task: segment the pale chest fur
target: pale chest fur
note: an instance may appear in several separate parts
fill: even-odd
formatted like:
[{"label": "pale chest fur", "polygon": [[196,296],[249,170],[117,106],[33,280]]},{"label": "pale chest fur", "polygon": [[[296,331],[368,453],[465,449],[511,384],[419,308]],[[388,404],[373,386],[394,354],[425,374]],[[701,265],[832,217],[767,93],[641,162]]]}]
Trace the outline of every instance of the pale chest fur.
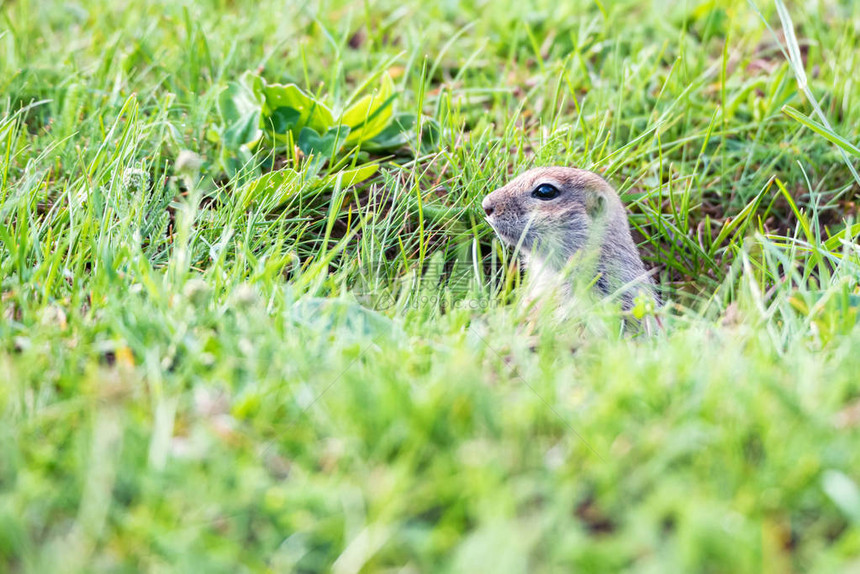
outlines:
[{"label": "pale chest fur", "polygon": [[528,304],[537,303],[541,305],[551,303],[557,310],[557,315],[565,315],[571,310],[576,308],[585,303],[575,292],[570,278],[566,278],[564,274],[541,258],[533,255],[525,257],[526,267],[526,292],[525,299]]}]

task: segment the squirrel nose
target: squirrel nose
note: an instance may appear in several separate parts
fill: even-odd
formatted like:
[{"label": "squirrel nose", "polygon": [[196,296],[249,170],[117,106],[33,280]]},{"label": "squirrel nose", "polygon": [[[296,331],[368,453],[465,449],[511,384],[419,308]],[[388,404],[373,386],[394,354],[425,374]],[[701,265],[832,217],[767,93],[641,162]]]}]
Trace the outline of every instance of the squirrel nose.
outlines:
[{"label": "squirrel nose", "polygon": [[492,215],[494,211],[493,203],[488,196],[483,199],[482,203],[482,207],[488,217]]}]

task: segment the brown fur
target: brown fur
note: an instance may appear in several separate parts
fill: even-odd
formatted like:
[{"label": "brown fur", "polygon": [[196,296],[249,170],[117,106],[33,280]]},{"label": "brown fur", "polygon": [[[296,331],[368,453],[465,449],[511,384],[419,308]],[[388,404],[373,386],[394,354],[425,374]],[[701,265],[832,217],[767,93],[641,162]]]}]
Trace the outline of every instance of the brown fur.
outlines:
[{"label": "brown fur", "polygon": [[[576,277],[595,281],[595,286],[603,295],[618,294],[625,310],[631,308],[635,297],[642,289],[654,298],[653,284],[646,272],[631,234],[625,209],[616,192],[602,177],[585,170],[561,167],[531,169],[485,197],[482,204],[489,222],[503,241],[513,246],[519,246],[531,274],[540,278],[532,285],[532,291],[539,291],[546,282],[573,268]],[[532,197],[532,191],[542,184],[550,184],[561,192],[558,198],[546,201]],[[590,275],[581,277],[586,270]]]}]

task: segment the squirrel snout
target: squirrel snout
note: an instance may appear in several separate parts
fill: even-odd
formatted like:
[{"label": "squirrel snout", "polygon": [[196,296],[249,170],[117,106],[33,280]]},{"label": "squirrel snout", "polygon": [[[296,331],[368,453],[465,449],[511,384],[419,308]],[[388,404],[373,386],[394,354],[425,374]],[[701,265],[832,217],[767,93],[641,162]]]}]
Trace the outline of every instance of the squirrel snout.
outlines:
[{"label": "squirrel snout", "polygon": [[490,198],[490,196],[488,196],[483,199],[482,203],[482,207],[488,217],[494,213],[494,207],[493,203]]}]

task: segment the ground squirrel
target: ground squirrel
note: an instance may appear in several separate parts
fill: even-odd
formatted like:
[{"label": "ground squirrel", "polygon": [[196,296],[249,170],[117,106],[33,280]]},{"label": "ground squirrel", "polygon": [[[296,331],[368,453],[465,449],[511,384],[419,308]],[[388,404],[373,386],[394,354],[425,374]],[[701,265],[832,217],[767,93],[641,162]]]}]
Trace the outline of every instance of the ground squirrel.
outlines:
[{"label": "ground squirrel", "polygon": [[656,303],[652,282],[645,269],[631,235],[625,208],[614,189],[600,176],[585,170],[561,167],[531,169],[485,197],[482,203],[488,221],[503,241],[512,246],[518,246],[530,277],[528,299],[536,299],[548,286],[555,285],[569,293],[571,282],[565,278],[581,279],[590,284],[601,294],[618,296],[625,310],[632,308],[636,295],[643,292]]}]

